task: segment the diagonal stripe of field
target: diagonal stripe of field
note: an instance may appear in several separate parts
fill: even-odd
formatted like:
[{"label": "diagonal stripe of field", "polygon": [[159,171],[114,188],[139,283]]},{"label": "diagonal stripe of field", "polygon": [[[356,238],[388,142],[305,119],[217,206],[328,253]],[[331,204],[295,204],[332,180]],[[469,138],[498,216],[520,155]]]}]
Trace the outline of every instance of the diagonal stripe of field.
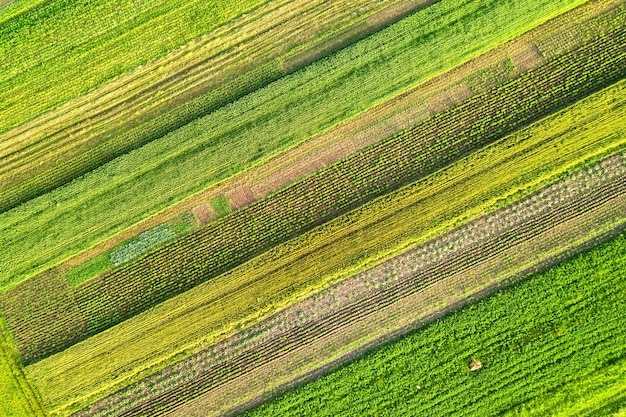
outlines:
[{"label": "diagonal stripe of field", "polygon": [[[534,0],[546,8],[536,8],[528,1],[512,0],[517,7],[515,17],[510,14],[510,4],[480,0],[460,4],[451,0],[442,0],[334,54],[276,82],[113,161],[66,185],[0,215],[0,245],[7,247],[6,257],[0,258],[0,282],[9,287],[51,267],[204,189],[263,162],[268,158],[294,146],[379,103],[419,84],[519,35],[567,9],[561,2],[571,5],[569,0]],[[491,7],[481,8],[482,1]],[[438,19],[445,15],[449,20]]]},{"label": "diagonal stripe of field", "polygon": [[383,197],[275,249],[236,269],[66,350],[28,367],[27,372],[41,391],[47,406],[63,415],[71,404],[88,404],[140,377],[151,373],[176,360],[211,344],[315,291],[417,244],[423,243],[453,228],[488,212],[495,206],[524,196],[572,168],[624,146],[624,132],[619,130],[624,118],[623,107],[616,104],[615,97],[621,97],[622,82],[487,148],[390,196]]},{"label": "diagonal stripe of field", "polygon": [[350,34],[350,41],[354,41],[399,19],[405,15],[429,4],[427,0],[386,0],[372,5],[365,1],[280,1],[271,2],[217,29],[209,35],[196,39],[162,58],[150,63],[48,113],[0,135],[0,212],[8,209],[67,182],[127,152],[168,133],[296,70],[300,65],[292,65],[285,71],[280,63],[295,53],[306,52],[310,47],[328,45],[325,55],[333,51],[332,40]]}]

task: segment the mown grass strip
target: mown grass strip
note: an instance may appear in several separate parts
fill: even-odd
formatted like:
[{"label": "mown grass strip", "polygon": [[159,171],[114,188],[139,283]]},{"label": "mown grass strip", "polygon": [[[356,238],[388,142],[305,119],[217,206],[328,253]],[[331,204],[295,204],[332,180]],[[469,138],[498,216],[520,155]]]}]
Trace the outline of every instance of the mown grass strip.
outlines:
[{"label": "mown grass strip", "polygon": [[[450,167],[387,196],[382,197],[278,247],[227,273],[213,279],[152,309],[52,356],[27,367],[27,372],[43,395],[46,405],[60,414],[88,404],[132,382],[205,347],[339,280],[446,232],[502,205],[523,197],[571,170],[626,146],[626,132],[620,130],[625,114],[623,90],[626,82],[622,82],[468,157]],[[25,337],[36,337],[48,322],[26,321],[19,326]],[[48,332],[65,334],[83,330],[78,325],[62,324],[60,319]],[[23,306],[6,298],[4,308],[26,312]]]},{"label": "mown grass strip", "polygon": [[67,185],[0,215],[0,243],[9,250],[0,261],[0,287],[6,288],[58,264],[64,260],[194,194],[251,167],[262,164],[269,158],[385,100],[515,37],[548,19],[581,4],[580,0],[490,2],[486,0],[474,0],[460,4],[451,0],[445,0],[418,12],[379,32],[233,103],[162,138],[119,158]]},{"label": "mown grass strip", "polygon": [[10,341],[10,336],[7,329],[4,320],[0,317],[0,415],[7,417],[42,417],[46,415],[39,401],[39,399],[26,379],[16,354],[15,346]]},{"label": "mown grass strip", "polygon": [[[337,371],[299,388],[246,414],[246,416],[281,415],[299,415],[332,416],[346,414],[416,416],[448,415],[453,416],[497,414],[540,395],[560,385],[582,377],[626,354],[626,236],[622,234],[612,240],[495,295],[367,355]],[[480,360],[483,368],[472,373],[468,366],[473,357]]]}]

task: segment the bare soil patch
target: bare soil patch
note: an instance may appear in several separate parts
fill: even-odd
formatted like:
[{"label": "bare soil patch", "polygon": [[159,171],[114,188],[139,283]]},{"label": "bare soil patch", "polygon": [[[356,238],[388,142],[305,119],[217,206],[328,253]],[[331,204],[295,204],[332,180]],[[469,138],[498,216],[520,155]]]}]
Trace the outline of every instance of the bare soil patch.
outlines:
[{"label": "bare soil patch", "polygon": [[225,193],[226,197],[231,201],[231,206],[233,210],[246,206],[255,200],[255,198],[248,184],[242,184],[230,190]]},{"label": "bare soil patch", "polygon": [[201,204],[196,206],[191,210],[196,219],[201,226],[203,226],[209,221],[216,219],[217,215],[213,207],[207,204]]},{"label": "bare soil patch", "polygon": [[512,60],[518,72],[523,72],[537,67],[541,65],[545,60],[538,48],[534,45],[531,45],[521,52],[512,55]]}]

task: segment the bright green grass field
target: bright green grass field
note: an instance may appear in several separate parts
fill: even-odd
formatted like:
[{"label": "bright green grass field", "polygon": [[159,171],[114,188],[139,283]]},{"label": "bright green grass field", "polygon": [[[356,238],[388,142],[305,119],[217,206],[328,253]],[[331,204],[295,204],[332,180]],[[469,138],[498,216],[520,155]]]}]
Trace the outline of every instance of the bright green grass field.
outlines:
[{"label": "bright green grass field", "polygon": [[47,110],[81,95],[103,83],[167,53],[270,0],[167,0],[58,0],[44,2],[40,7],[32,7],[40,2],[19,0],[0,15],[0,108],[0,132],[24,122]]},{"label": "bright green grass field", "polygon": [[502,416],[509,417],[519,416],[528,417],[542,417],[548,415],[556,417],[574,416],[595,416],[626,415],[626,357],[623,357],[607,365],[582,378],[567,383],[532,400],[506,412]]},{"label": "bright green grass field", "polygon": [[[246,414],[247,417],[274,416],[331,416],[348,415],[371,416],[493,416],[539,397],[545,400],[528,403],[535,407],[541,407],[543,402],[561,394],[558,387],[565,383],[582,393],[574,402],[588,399],[584,394],[586,387],[576,386],[576,380],[600,378],[595,387],[595,396],[599,404],[610,404],[625,392],[615,389],[613,374],[625,371],[609,368],[613,362],[623,365],[623,358],[626,354],[626,233],[492,296],[383,347],[330,374],[290,392]],[[556,400],[552,409],[539,409],[538,415],[551,415],[567,404]],[[471,372],[468,365],[474,357],[482,362],[482,369]],[[614,402],[613,412],[623,405],[621,401]],[[606,377],[602,376],[603,368],[608,372]]]},{"label": "bright green grass field", "polygon": [[373,35],[237,101],[166,136],[109,163],[67,185],[0,215],[0,247],[5,248],[0,263],[0,288],[6,288],[45,270],[185,198],[251,167],[373,106],[483,53],[584,2],[580,0],[466,0],[461,6],[457,0],[442,0]]}]

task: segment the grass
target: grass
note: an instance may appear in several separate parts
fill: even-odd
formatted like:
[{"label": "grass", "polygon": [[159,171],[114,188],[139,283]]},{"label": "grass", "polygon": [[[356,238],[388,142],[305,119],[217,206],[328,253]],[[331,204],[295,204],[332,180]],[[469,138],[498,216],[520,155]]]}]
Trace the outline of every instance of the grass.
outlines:
[{"label": "grass", "polygon": [[448,168],[389,195],[382,197],[276,248],[236,269],[169,300],[112,328],[26,368],[51,411],[60,415],[81,404],[86,404],[213,342],[336,281],[430,239],[487,212],[504,201],[530,193],[566,172],[626,146],[626,136],[614,133],[624,118],[622,89],[626,82],[621,82],[490,146],[460,161]]},{"label": "grass", "polygon": [[0,0],[0,25],[7,21],[36,7],[44,3],[47,0]]},{"label": "grass", "polygon": [[110,256],[110,251],[107,251],[88,261],[68,270],[67,273],[67,278],[71,285],[75,286],[110,269],[114,266]]},{"label": "grass", "polygon": [[15,348],[11,343],[4,321],[0,317],[0,414],[4,417],[37,417],[45,415],[37,397],[25,377],[18,361]]},{"label": "grass", "polygon": [[[135,151],[121,157],[62,187],[0,215],[0,244],[9,249],[0,263],[0,286],[5,289],[53,266],[195,193],[265,161],[271,156],[295,145],[378,103],[478,55],[536,26],[549,18],[581,4],[582,0],[489,2],[485,0],[472,0],[459,5],[455,1],[443,0],[331,56],[274,83]],[[262,142],[265,156],[257,159],[254,154]],[[421,59],[419,65],[406,65],[417,58]],[[39,233],[45,223],[47,234]],[[122,210],[126,216],[116,216]],[[403,38],[403,42],[389,41]]]},{"label": "grass", "polygon": [[105,82],[163,55],[212,30],[222,24],[262,4],[268,0],[247,0],[232,2],[228,0],[192,1],[173,0],[166,2],[151,0],[139,3],[133,0],[97,0],[86,2],[63,0],[45,3],[6,20],[0,27],[0,55],[9,58],[0,62],[0,132],[24,122],[60,104],[84,94]]},{"label": "grass", "polygon": [[222,195],[215,198],[210,201],[210,205],[212,206],[216,213],[218,218],[222,217],[232,212],[231,204],[227,197]]},{"label": "grass", "polygon": [[527,402],[521,404],[503,413],[503,417],[524,416],[528,417],[550,415],[556,417],[570,416],[613,415],[626,406],[626,355],[599,368],[585,376],[565,383]]},{"label": "grass", "polygon": [[[566,254],[589,245],[589,241],[626,225],[626,200],[617,178],[624,179],[626,160],[622,154],[610,158],[616,165],[603,163],[583,169],[529,196],[512,206],[490,213],[479,222],[481,226],[465,225],[453,230],[454,238],[446,237],[429,242],[425,247],[417,248],[343,281],[339,284],[340,290],[335,286],[290,306],[275,316],[247,328],[229,340],[235,346],[234,350],[213,346],[141,381],[140,386],[153,388],[145,395],[139,394],[142,390],[133,384],[89,408],[111,407],[113,415],[137,403],[142,403],[141,414],[150,415],[152,410],[165,408],[169,397],[183,402],[198,398],[188,406],[175,411],[177,416],[225,414],[253,399],[265,396],[272,387],[288,386],[312,371],[336,362],[338,358],[354,357],[354,352],[408,325],[448,310],[450,306],[485,294],[479,291],[524,275],[529,268],[553,265]],[[492,250],[471,256],[454,246],[474,241],[478,235],[478,248],[489,242],[499,242]],[[509,233],[520,214],[528,210],[540,215],[531,222],[532,226],[517,230],[517,237]],[[395,281],[402,282],[406,279],[415,284],[430,281],[426,287],[410,285],[416,293],[406,298],[391,289]],[[450,267],[457,273],[442,273],[424,266],[438,263],[443,255],[449,268],[459,257],[466,268]],[[219,375],[218,380],[199,376],[194,378],[196,366],[201,363],[213,375]],[[280,336],[271,337],[271,344],[262,334],[272,334],[277,328],[294,330]],[[299,348],[285,353],[279,346],[289,339]],[[240,360],[247,353],[256,352],[256,359],[248,357],[243,368]],[[418,279],[410,269],[422,264],[421,273]],[[245,373],[232,384],[226,383],[243,369]],[[490,227],[494,222],[504,227],[497,232]],[[590,184],[604,189],[600,195],[594,191]],[[331,311],[335,321],[323,321]],[[475,267],[486,259],[489,267]],[[183,374],[184,386],[176,386]],[[510,237],[518,243],[512,249]],[[294,333],[301,333],[294,340]]]},{"label": "grass", "polygon": [[[133,237],[117,244],[116,246],[83,263],[68,269],[66,275],[70,285],[76,286],[109,270],[115,266],[111,259],[111,254],[131,242],[137,241],[140,237]],[[197,226],[191,213],[184,213],[169,221],[165,224],[171,232],[177,236],[182,236],[197,230]],[[150,246],[144,253],[148,253],[161,246],[162,242]],[[222,207],[224,215],[228,213],[225,209],[230,209],[230,205]],[[229,204],[227,200],[225,204]]]},{"label": "grass", "polygon": [[[345,415],[430,416],[434,415],[463,416],[495,415],[540,396],[561,385],[583,378],[626,354],[626,236],[622,234],[612,240],[495,295],[367,355],[333,373],[294,390],[250,412],[245,416],[294,415],[327,416]],[[468,365],[474,357],[483,363],[482,369],[471,373]],[[613,388],[608,378],[601,388],[608,393]]]}]

